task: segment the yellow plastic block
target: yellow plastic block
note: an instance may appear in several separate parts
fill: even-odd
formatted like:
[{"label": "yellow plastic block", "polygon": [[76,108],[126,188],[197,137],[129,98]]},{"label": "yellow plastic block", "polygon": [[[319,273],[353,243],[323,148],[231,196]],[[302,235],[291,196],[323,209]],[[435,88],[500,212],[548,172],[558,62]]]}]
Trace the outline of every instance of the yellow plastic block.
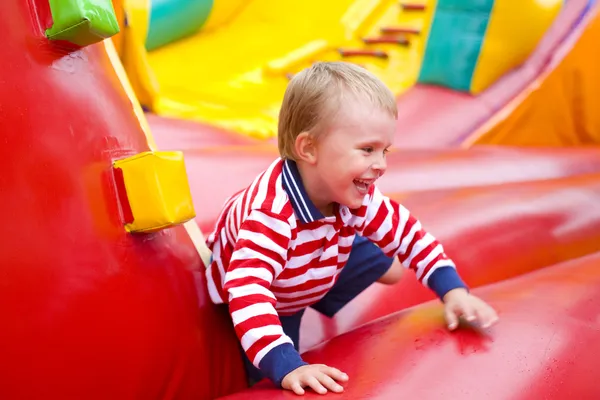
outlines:
[{"label": "yellow plastic block", "polygon": [[125,196],[120,192],[121,203],[125,222],[125,229],[130,232],[152,232],[183,223],[195,217],[193,205],[182,152],[172,151],[148,151],[114,162],[115,174],[118,189],[121,191],[125,190]]},{"label": "yellow plastic block", "polygon": [[517,67],[527,59],[552,24],[559,13],[563,4],[563,0],[496,0],[494,4],[487,30],[471,84],[471,93],[478,94],[511,69]]}]

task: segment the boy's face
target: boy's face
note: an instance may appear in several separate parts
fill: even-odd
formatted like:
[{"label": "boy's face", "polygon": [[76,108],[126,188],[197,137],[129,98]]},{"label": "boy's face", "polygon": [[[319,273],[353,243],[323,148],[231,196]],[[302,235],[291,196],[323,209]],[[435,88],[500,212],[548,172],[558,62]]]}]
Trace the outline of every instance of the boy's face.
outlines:
[{"label": "boy's face", "polygon": [[319,192],[321,203],[327,202],[345,205],[352,209],[360,207],[371,186],[386,170],[386,153],[393,140],[397,127],[395,118],[384,110],[367,102],[353,99],[345,99],[334,119],[328,123],[324,132],[318,139],[316,147],[316,168],[320,183]]}]

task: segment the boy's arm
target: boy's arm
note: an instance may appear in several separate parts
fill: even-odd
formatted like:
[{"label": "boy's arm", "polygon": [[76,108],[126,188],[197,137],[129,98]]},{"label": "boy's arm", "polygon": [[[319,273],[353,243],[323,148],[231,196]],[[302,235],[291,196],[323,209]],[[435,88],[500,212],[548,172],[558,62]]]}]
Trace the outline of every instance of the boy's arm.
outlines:
[{"label": "boy's arm", "polygon": [[225,275],[224,290],[229,295],[229,309],[236,333],[249,360],[277,385],[281,386],[282,379],[291,371],[306,364],[295,349],[291,340],[283,331],[275,306],[276,298],[270,290],[271,283],[281,272],[287,260],[287,251],[291,235],[291,227],[284,217],[265,210],[253,210],[243,223],[238,233],[237,242],[232,255],[229,267]]},{"label": "boy's arm", "polygon": [[390,257],[397,256],[399,260],[404,266],[413,270],[416,274],[417,279],[425,286],[431,288],[442,300],[446,293],[453,289],[467,287],[458,274],[454,263],[446,254],[441,244],[429,233],[423,229],[420,222],[403,206],[383,195],[374,185],[372,191],[360,211],[363,216],[358,218],[357,231],[375,243]]}]

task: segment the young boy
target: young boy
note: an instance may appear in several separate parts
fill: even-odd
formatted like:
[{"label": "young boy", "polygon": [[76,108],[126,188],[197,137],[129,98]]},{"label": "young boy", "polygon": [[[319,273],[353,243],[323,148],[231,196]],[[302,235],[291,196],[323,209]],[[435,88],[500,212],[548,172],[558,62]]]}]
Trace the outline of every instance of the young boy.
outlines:
[{"label": "young boy", "polygon": [[417,279],[436,293],[445,304],[445,314],[450,329],[455,329],[461,315],[486,327],[498,320],[495,311],[481,300],[470,294],[441,246],[405,208],[382,194],[373,183],[386,171],[386,155],[397,129],[396,99],[383,83],[363,68],[343,62],[322,62],[302,71],[291,80],[285,94],[279,116],[278,143],[281,157],[276,160],[245,189],[228,200],[207,243],[213,254],[213,259],[206,272],[209,292],[214,304],[228,304],[234,327],[243,349],[249,378],[255,381],[267,377],[283,388],[302,395],[306,386],[320,393],[344,390],[336,381],[344,382],[349,378],[339,370],[323,365],[307,365],[298,352],[300,319],[305,309],[310,306],[330,317],[373,282],[393,283],[398,280],[403,265],[415,271]]}]

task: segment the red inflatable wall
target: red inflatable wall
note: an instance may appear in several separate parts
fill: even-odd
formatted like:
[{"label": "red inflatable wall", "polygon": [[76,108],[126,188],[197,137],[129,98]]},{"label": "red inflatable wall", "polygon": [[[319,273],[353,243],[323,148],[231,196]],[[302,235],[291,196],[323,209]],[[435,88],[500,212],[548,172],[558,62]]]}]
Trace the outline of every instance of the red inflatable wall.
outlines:
[{"label": "red inflatable wall", "polygon": [[211,398],[245,387],[238,351],[226,316],[218,313],[196,289],[196,279],[201,285],[201,261],[182,227],[143,236],[126,233],[120,220],[111,169],[112,161],[148,150],[146,139],[101,43],[74,52],[58,48],[43,37],[48,18],[47,0],[11,0],[2,2],[3,29],[0,56],[0,224],[0,399],[112,399]]}]

